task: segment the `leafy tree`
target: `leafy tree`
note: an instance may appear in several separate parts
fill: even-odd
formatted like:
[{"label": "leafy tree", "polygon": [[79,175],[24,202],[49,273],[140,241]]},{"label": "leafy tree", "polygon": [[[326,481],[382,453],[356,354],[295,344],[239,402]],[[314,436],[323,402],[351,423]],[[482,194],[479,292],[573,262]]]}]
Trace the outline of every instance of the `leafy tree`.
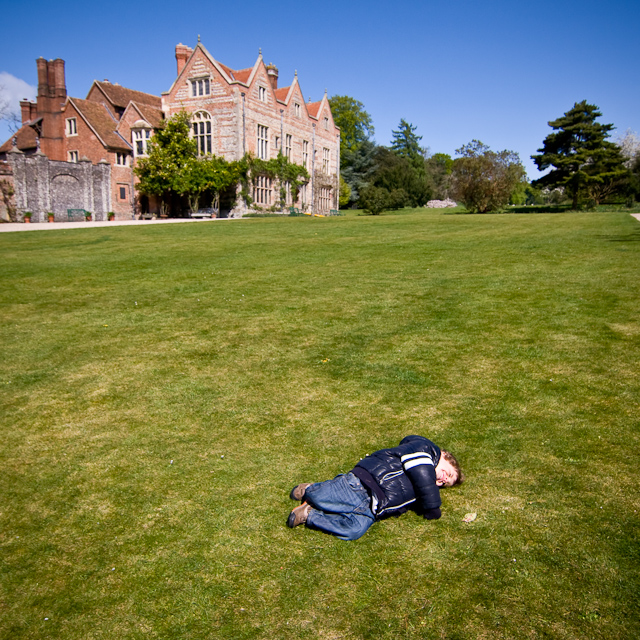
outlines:
[{"label": "leafy tree", "polygon": [[340,128],[340,148],[341,158],[346,151],[354,152],[366,141],[370,140],[374,134],[374,127],[370,114],[365,110],[362,102],[348,96],[335,95],[329,99],[330,106],[335,124]]},{"label": "leafy tree", "polygon": [[477,139],[455,151],[460,157],[453,160],[452,177],[452,190],[454,198],[462,202],[469,211],[480,213],[498,210],[507,205],[512,194],[526,178],[526,173],[517,153],[506,150],[495,153]]},{"label": "leafy tree", "polygon": [[195,141],[190,138],[190,117],[188,113],[181,111],[173,116],[156,130],[148,146],[148,156],[139,160],[134,170],[139,179],[138,190],[141,194],[159,196],[164,203],[170,201],[175,194],[185,194],[188,190],[189,179],[188,174],[193,169],[194,163],[197,159],[197,146]]},{"label": "leafy tree", "polygon": [[585,198],[592,199],[597,204],[603,199],[623,189],[629,180],[629,174],[624,165],[624,159],[618,146],[607,140],[614,125],[598,123],[597,119],[602,115],[597,106],[583,102],[577,103],[561,117],[548,123],[554,131],[546,137],[538,155],[531,156],[540,171],[553,167],[549,173],[535,181],[535,185],[549,187],[563,187],[572,200],[572,206],[575,210]]},{"label": "leafy tree", "polygon": [[616,143],[619,147],[621,152],[625,159],[625,166],[631,168],[636,158],[640,156],[640,138],[637,133],[628,128],[624,136],[618,138]]},{"label": "leafy tree", "polygon": [[240,175],[240,170],[237,163],[227,161],[221,157],[212,155],[198,158],[190,158],[186,163],[183,172],[179,175],[176,186],[178,193],[187,195],[191,212],[197,211],[202,197],[207,193],[211,196],[212,206],[215,210],[219,208],[220,193],[238,182]]},{"label": "leafy tree", "polygon": [[339,178],[340,187],[339,188],[339,205],[342,209],[347,206],[351,198],[351,189],[341,175]]},{"label": "leafy tree", "polygon": [[373,152],[375,145],[371,140],[375,131],[371,117],[361,102],[351,97],[335,95],[329,100],[334,120],[341,130],[340,143],[340,172],[350,191],[349,200],[342,207],[357,201],[361,190],[367,183],[373,168]]},{"label": "leafy tree", "polygon": [[453,167],[453,159],[448,154],[440,153],[436,153],[425,160],[425,169],[427,180],[427,184],[429,187],[433,198],[443,200],[449,197],[451,182],[451,175]]},{"label": "leafy tree", "polygon": [[363,210],[374,215],[378,215],[383,211],[391,208],[391,201],[389,191],[380,187],[369,185],[363,189],[360,200]]},{"label": "leafy tree", "polygon": [[398,130],[392,130],[392,140],[391,149],[398,155],[408,159],[414,168],[420,172],[424,173],[424,155],[420,143],[422,136],[415,135],[416,127],[402,119],[401,119]]},{"label": "leafy tree", "polygon": [[390,194],[396,190],[402,190],[405,195],[405,201],[402,206],[408,205],[415,207],[424,205],[430,198],[431,192],[425,179],[425,175],[416,170],[408,157],[400,155],[386,147],[378,147],[375,152],[375,169],[371,178],[371,185],[385,190]]}]

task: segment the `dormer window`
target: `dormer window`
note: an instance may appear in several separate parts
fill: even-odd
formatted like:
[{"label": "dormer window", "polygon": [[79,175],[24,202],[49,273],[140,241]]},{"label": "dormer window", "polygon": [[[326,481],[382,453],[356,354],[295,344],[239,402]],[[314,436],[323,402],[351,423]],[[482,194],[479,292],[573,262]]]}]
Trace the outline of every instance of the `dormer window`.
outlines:
[{"label": "dormer window", "polygon": [[267,101],[266,94],[266,88],[259,85],[258,90],[258,97],[260,101],[265,102]]},{"label": "dormer window", "polygon": [[128,154],[119,152],[116,152],[115,157],[115,164],[119,166],[128,166]]},{"label": "dormer window", "polygon": [[210,78],[201,78],[197,79],[191,79],[191,97],[197,97],[206,95],[210,95]]},{"label": "dormer window", "polygon": [[66,119],[66,136],[68,137],[77,135],[77,122],[75,117]]}]

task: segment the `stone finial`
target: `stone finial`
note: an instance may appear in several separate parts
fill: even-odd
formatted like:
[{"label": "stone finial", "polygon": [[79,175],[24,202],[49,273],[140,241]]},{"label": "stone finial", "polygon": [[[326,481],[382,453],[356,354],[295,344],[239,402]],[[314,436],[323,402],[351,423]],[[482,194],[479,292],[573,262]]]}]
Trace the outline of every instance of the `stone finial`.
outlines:
[{"label": "stone finial", "polygon": [[40,152],[41,149],[40,144],[40,137],[38,136],[36,136],[36,152]]},{"label": "stone finial", "polygon": [[262,56],[262,50],[260,46],[259,51],[259,56]]},{"label": "stone finial", "polygon": [[201,37],[199,33],[198,35],[197,42],[200,43],[201,41]]},{"label": "stone finial", "polygon": [[17,135],[12,138],[12,147],[17,147]]},{"label": "stone finial", "polygon": [[294,77],[297,78],[298,74],[296,69],[294,72]]}]

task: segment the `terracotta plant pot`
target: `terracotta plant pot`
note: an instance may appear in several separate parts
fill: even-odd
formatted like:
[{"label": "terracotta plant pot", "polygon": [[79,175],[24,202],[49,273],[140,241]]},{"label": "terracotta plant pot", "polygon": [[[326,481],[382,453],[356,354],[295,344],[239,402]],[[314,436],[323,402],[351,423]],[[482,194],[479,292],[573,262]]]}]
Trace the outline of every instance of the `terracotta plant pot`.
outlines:
[{"label": "terracotta plant pot", "polygon": [[53,223],[54,221],[54,216],[50,215],[49,217],[48,215],[48,221],[49,223]]},{"label": "terracotta plant pot", "polygon": [[24,223],[31,223],[31,219],[29,218],[24,218]]}]

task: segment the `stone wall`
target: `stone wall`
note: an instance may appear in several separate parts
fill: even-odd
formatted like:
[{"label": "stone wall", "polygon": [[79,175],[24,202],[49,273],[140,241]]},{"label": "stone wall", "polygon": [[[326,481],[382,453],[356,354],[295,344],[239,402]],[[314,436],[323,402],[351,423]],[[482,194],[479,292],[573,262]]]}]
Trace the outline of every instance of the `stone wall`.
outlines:
[{"label": "stone wall", "polygon": [[54,212],[56,222],[68,221],[67,209],[83,209],[92,213],[94,220],[107,220],[107,215],[111,208],[111,166],[104,160],[95,165],[86,159],[76,163],[49,160],[41,151],[29,157],[15,148],[7,154],[7,163],[12,169],[15,194],[14,198],[19,219],[27,211],[32,212],[32,222],[47,222],[47,212]]}]

